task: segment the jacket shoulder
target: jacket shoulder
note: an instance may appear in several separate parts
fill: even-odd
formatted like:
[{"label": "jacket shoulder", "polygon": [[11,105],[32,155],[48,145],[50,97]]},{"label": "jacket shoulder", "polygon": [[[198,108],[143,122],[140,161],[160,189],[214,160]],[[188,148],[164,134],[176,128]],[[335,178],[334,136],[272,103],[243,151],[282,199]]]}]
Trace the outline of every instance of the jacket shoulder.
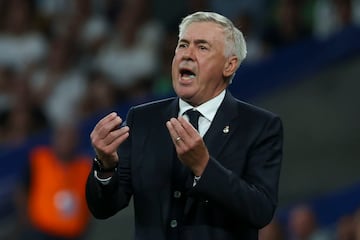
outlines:
[{"label": "jacket shoulder", "polygon": [[172,98],[167,98],[159,100],[151,101],[143,104],[137,105],[132,107],[131,110],[136,111],[152,111],[155,109],[162,109],[172,103],[176,98],[177,97],[170,97]]},{"label": "jacket shoulder", "polygon": [[247,112],[245,113],[248,114],[252,115],[256,117],[269,118],[279,118],[279,116],[275,113],[263,108],[259,106],[254,105],[250,103],[235,99],[239,111]]}]

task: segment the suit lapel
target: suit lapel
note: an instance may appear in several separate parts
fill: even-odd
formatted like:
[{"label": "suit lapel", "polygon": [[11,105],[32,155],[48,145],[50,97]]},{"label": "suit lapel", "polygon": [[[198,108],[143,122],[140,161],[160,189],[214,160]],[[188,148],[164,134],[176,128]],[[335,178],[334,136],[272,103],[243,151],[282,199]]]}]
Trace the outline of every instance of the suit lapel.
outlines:
[{"label": "suit lapel", "polygon": [[[216,114],[209,129],[203,138],[209,152],[212,157],[217,158],[226,145],[228,140],[234,131],[240,124],[233,119],[238,115],[237,105],[235,99],[227,90],[225,97]],[[168,172],[165,174],[171,175],[173,164],[173,159],[175,155],[175,149],[171,140],[167,129],[165,125],[166,121],[173,117],[177,117],[179,109],[178,102],[178,98],[175,98],[169,105],[167,108],[162,111],[161,122],[165,127],[160,129],[164,129],[158,132],[158,139],[161,141],[156,143],[162,145],[162,154],[167,161],[165,161],[163,170]],[[171,200],[171,183],[170,180],[168,185],[159,192],[159,199],[161,203],[161,211],[163,224],[166,225],[168,219]],[[184,208],[185,215],[187,215],[195,199],[189,198],[186,203],[185,210]],[[192,186],[192,174],[188,174],[190,175],[187,182],[187,186]]]},{"label": "suit lapel", "polygon": [[209,152],[212,157],[217,158],[226,144],[228,140],[234,131],[238,127],[238,123],[233,121],[233,120],[238,114],[237,106],[236,101],[227,90],[225,97],[218,110],[214,118],[210,127],[204,136],[204,141],[207,147]]},{"label": "suit lapel", "polygon": [[161,120],[161,124],[164,124],[160,128],[164,130],[156,137],[160,141],[156,143],[162,146],[162,153],[163,157],[166,161],[164,163],[163,170],[168,172],[161,174],[166,174],[170,176],[168,182],[164,188],[159,192],[159,199],[161,204],[160,209],[161,207],[162,220],[164,225],[166,225],[168,219],[170,207],[171,199],[171,178],[173,163],[174,153],[175,149],[169,133],[165,124],[170,118],[178,116],[179,109],[178,102],[178,98],[175,98],[169,105],[167,108],[162,111]]},{"label": "suit lapel", "polygon": [[[227,90],[225,97],[218,110],[208,130],[204,136],[203,139],[208,149],[210,156],[217,159],[227,142],[230,137],[234,131],[239,125],[239,123],[234,121],[235,117],[238,116],[237,104],[235,98]],[[189,214],[189,212],[195,201],[195,198],[189,197],[186,202],[184,212],[185,216]],[[186,185],[188,189],[192,187],[193,181],[193,176],[192,174],[188,177]],[[221,161],[220,159],[217,160]]]}]

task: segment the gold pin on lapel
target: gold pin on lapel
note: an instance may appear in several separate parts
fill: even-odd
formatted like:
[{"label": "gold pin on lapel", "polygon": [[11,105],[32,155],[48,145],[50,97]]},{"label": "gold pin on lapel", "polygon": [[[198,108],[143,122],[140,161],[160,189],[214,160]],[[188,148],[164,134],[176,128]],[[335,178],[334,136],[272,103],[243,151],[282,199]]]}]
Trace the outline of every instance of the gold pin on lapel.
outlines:
[{"label": "gold pin on lapel", "polygon": [[224,127],[223,132],[224,133],[228,133],[229,131],[229,126],[228,125]]}]

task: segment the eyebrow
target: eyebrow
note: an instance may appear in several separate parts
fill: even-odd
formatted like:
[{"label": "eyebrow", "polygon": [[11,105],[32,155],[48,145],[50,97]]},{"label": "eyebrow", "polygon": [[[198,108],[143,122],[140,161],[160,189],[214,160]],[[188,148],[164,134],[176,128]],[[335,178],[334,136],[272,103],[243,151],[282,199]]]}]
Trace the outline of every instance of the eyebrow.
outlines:
[{"label": "eyebrow", "polygon": [[[211,46],[210,42],[206,41],[208,40],[200,39],[195,40],[194,42],[196,45],[201,44],[206,44],[210,46]],[[181,39],[180,38],[179,43],[190,43],[190,41],[186,39]]]}]

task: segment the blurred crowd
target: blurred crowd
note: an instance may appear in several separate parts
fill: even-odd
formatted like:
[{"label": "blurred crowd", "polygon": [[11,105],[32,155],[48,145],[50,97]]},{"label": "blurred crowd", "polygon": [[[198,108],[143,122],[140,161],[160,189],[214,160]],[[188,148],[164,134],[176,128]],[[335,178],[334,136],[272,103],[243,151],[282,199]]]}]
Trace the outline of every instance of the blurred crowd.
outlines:
[{"label": "blurred crowd", "polygon": [[[360,0],[244,0],[240,1],[228,0],[188,0],[182,1],[146,0],[0,0],[0,151],[8,146],[17,146],[41,130],[58,127],[70,122],[76,123],[100,111],[111,110],[114,106],[126,101],[141,99],[149,95],[172,95],[171,78],[171,65],[173,53],[177,42],[178,24],[183,16],[195,11],[213,11],[218,12],[232,19],[245,35],[248,47],[248,57],[245,63],[253,63],[261,60],[282,49],[310,38],[323,40],[347,27],[360,24]],[[345,240],[360,239],[360,234],[355,231],[360,228],[360,213],[341,218],[336,226],[330,230],[319,231],[314,213],[309,208],[302,206],[292,211],[286,228],[275,220],[261,232],[261,240],[284,239],[314,240],[329,239]],[[291,233],[291,238],[286,237]]]},{"label": "blurred crowd", "polygon": [[6,144],[17,145],[39,130],[55,126],[64,121],[72,120],[77,121],[101,110],[108,109],[124,101],[143,97],[150,94],[165,95],[171,94],[171,61],[177,39],[178,23],[186,14],[199,10],[209,10],[218,12],[230,17],[244,33],[248,46],[248,62],[258,61],[279,49],[310,37],[325,38],[349,25],[359,24],[360,20],[360,5],[358,0],[279,0],[275,1],[255,0],[232,1],[228,0],[169,1],[161,0],[16,0],[10,1],[0,0],[0,147]]},{"label": "blurred crowd", "polygon": [[259,240],[360,240],[360,208],[354,213],[340,217],[333,225],[327,226],[320,226],[319,222],[315,213],[309,205],[305,204],[300,204],[295,206],[290,210],[286,221],[283,222],[276,218],[268,225],[260,231]]}]

